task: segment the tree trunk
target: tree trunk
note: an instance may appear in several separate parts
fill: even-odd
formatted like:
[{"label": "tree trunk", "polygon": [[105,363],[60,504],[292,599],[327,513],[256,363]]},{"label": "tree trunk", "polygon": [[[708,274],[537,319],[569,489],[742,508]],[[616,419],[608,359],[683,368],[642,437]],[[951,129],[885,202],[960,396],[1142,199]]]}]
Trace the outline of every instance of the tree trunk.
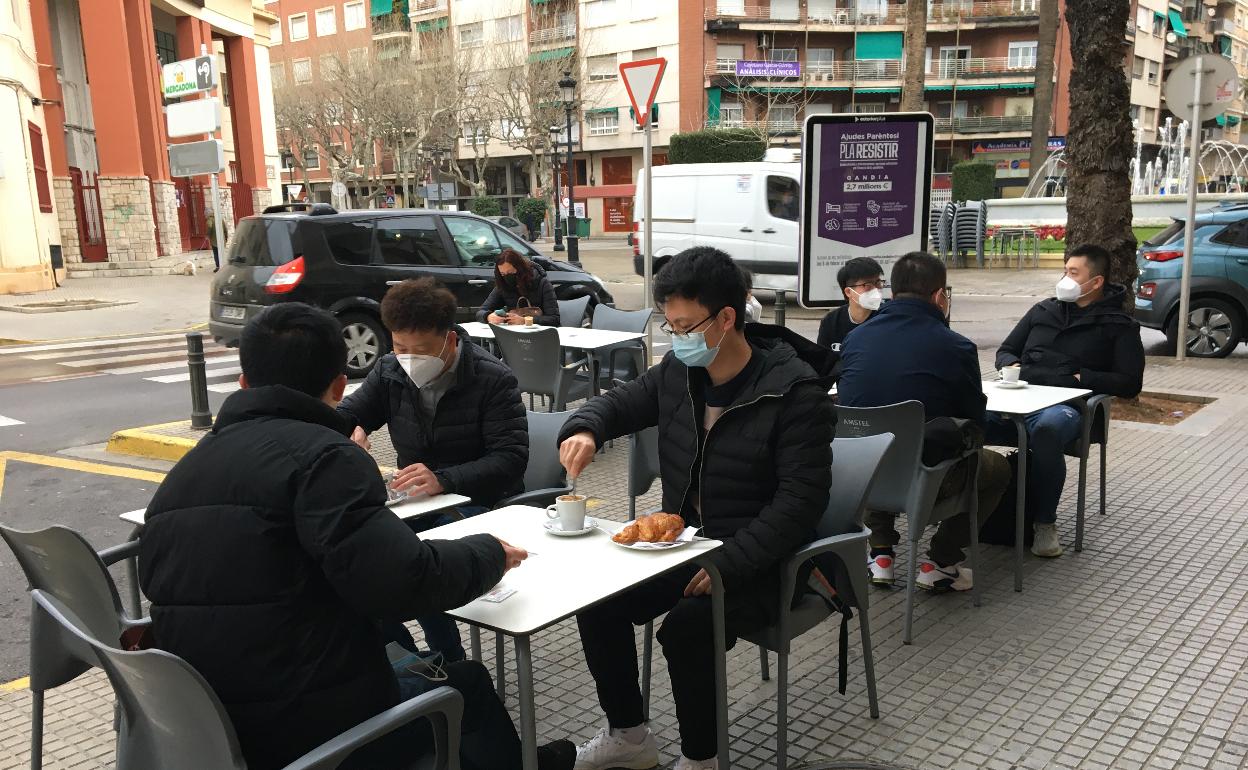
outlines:
[{"label": "tree trunk", "polygon": [[1054,88],[1053,83],[1058,25],[1058,0],[1039,0],[1038,9],[1040,17],[1039,25],[1030,156],[1030,174],[1032,179],[1041,172],[1048,156],[1047,143],[1050,132]]},{"label": "tree trunk", "polygon": [[924,0],[909,0],[907,3],[905,29],[905,54],[904,75],[900,110],[912,112],[922,111],[924,106],[925,69],[926,59],[926,30],[928,3]]},{"label": "tree trunk", "polygon": [[1130,0],[1081,0],[1066,4],[1065,16],[1071,36],[1072,71],[1070,78],[1070,123],[1067,141],[1067,243],[1073,246],[1092,242],[1108,249],[1112,256],[1109,280],[1130,287],[1138,272],[1135,262],[1136,239],[1132,230],[1129,163],[1133,153],[1133,133],[1129,112],[1129,87],[1123,65],[1123,34],[1130,12]]}]

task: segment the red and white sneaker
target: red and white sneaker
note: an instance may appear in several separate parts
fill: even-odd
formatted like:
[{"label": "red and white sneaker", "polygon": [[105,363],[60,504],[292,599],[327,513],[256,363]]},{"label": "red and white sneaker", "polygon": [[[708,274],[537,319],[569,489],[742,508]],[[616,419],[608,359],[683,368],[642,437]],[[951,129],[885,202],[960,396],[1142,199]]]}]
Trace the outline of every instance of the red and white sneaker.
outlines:
[{"label": "red and white sneaker", "polygon": [[945,591],[949,590],[960,591],[970,590],[973,586],[973,578],[970,570],[959,565],[953,565],[946,567],[940,567],[927,558],[919,561],[916,586],[922,589],[932,591]]},{"label": "red and white sneaker", "polygon": [[891,553],[885,553],[868,557],[868,565],[871,583],[875,585],[888,586],[894,586],[894,572],[895,556]]}]

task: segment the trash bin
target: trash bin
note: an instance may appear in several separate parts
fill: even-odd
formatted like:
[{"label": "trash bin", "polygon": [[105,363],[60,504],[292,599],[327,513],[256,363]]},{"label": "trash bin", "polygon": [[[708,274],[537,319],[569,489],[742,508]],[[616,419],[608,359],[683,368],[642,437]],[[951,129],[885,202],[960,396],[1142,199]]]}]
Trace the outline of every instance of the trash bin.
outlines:
[{"label": "trash bin", "polygon": [[[577,218],[576,223],[576,236],[580,238],[588,238],[590,235],[592,220],[587,218]],[[565,233],[570,234],[570,220],[565,219],[564,222]]]}]

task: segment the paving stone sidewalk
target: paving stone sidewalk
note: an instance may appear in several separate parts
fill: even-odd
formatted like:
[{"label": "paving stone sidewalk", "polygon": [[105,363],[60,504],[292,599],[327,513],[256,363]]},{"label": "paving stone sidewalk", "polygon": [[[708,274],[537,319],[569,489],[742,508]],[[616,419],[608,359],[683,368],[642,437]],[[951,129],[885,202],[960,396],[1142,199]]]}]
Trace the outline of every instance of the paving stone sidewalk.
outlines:
[{"label": "paving stone sidewalk", "polygon": [[[870,612],[882,718],[869,718],[857,624],[851,623],[848,693],[836,693],[836,627],[830,623],[798,641],[791,657],[790,758],[795,765],[862,759],[904,768],[1212,768],[1219,770],[1248,767],[1248,507],[1244,503],[1248,485],[1248,361],[1192,361],[1181,367],[1162,359],[1148,359],[1146,389],[1216,396],[1214,417],[1197,430],[1143,428],[1115,422],[1111,434],[1108,516],[1096,515],[1097,462],[1090,463],[1086,551],[1050,561],[1027,557],[1024,593],[1011,590],[1011,550],[994,546],[981,548],[982,607],[975,609],[965,594],[917,596],[914,645],[901,645],[903,590],[874,590]],[[589,737],[603,721],[571,620],[535,637],[537,715],[541,739]],[[91,673],[47,696],[45,768],[111,767],[112,694],[103,675]],[[757,649],[741,643],[730,653],[730,718],[735,767],[774,767],[775,684],[761,682]],[[597,459],[579,486],[596,497],[595,515],[624,519],[627,442],[618,442]],[[30,692],[0,691],[0,768],[28,767]],[[656,659],[652,715],[667,763],[676,757],[677,735],[665,664]],[[1074,464],[1058,518],[1066,547],[1073,541],[1076,474]],[[514,657],[508,649],[508,708],[517,713]],[[493,661],[492,635],[485,634],[485,659]],[[387,465],[383,439],[373,449]],[[984,369],[991,369],[991,351],[983,351]]]}]

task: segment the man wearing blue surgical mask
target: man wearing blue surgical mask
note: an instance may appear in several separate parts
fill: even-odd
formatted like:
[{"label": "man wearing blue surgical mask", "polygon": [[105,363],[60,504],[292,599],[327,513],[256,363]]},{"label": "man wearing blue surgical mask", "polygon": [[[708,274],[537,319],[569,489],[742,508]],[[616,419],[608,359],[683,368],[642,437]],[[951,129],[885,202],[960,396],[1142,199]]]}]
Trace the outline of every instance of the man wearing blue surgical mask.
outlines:
[{"label": "man wearing blue surgical mask", "polygon": [[[1055,298],[1045,300],[1032,307],[1001,344],[996,357],[996,368],[1020,366],[1020,379],[1032,384],[1089,389],[1096,393],[1133,398],[1141,392],[1144,358],[1139,325],[1125,308],[1126,287],[1108,282],[1110,254],[1098,245],[1083,245],[1068,252],[1062,277],[1055,287]],[[1056,510],[1067,475],[1063,448],[1080,436],[1082,417],[1076,405],[1062,404],[1038,412],[1027,417],[1028,443],[1031,453],[1027,489],[1028,506],[1035,514],[1033,555],[1053,558],[1063,553],[1056,531]],[[1016,440],[1014,424],[997,415],[989,423],[988,440],[1011,444]]]},{"label": "man wearing blue surgical mask", "polygon": [[[404,281],[388,289],[381,306],[382,321],[391,334],[394,352],[381,359],[358,390],[343,401],[338,410],[355,426],[352,439],[367,449],[369,434],[387,425],[397,456],[398,470],[391,483],[393,490],[414,494],[459,493],[470,497],[472,502],[458,509],[460,516],[483,512],[499,501],[522,491],[528,456],[527,417],[515,376],[502,362],[472,342],[454,322],[457,305],[454,295],[431,278]],[[465,658],[456,625],[443,615],[419,618],[430,647],[450,662]],[[396,633],[395,640],[411,648],[410,637]]]},{"label": "man wearing blue surgical mask", "polygon": [[[829,500],[833,416],[827,377],[834,354],[785,328],[743,321],[748,287],[741,270],[721,251],[699,246],[676,255],[654,279],[654,299],[666,318],[661,329],[671,336],[672,351],[640,377],[591,400],[568,420],[561,434],[560,459],[573,479],[586,468],[605,441],[658,426],[663,508],[725,544],[709,555],[724,579],[728,641],[772,623],[780,586],[779,563],[814,537],[814,528]],[[657,637],[669,664],[681,744],[676,770],[712,770],[717,767],[713,648],[709,576],[701,569],[693,567],[671,571],[580,614],[578,623],[585,654],[608,725],[578,749],[576,770],[651,767],[659,763],[658,746],[648,727],[638,682],[634,627],[667,612]]]}]

